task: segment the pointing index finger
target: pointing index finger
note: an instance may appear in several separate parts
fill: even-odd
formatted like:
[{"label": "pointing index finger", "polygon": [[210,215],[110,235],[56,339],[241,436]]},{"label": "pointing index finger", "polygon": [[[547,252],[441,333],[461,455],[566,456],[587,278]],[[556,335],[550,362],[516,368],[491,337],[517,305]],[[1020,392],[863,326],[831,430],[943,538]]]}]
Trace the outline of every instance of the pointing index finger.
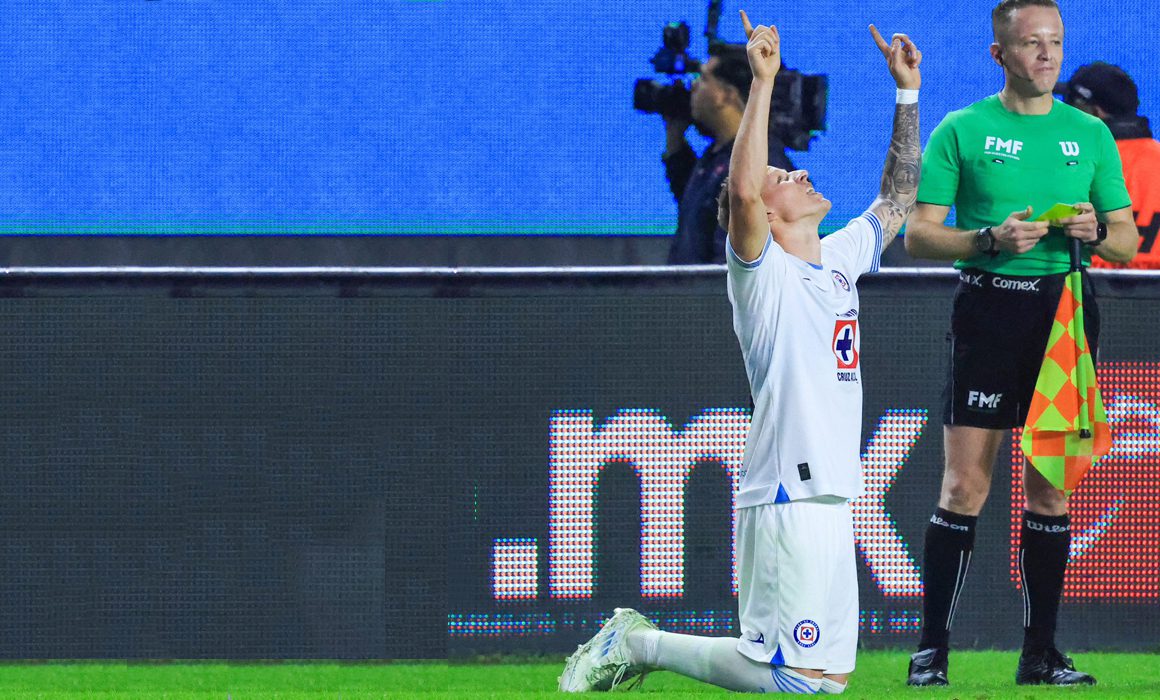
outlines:
[{"label": "pointing index finger", "polygon": [[870,24],[869,29],[876,44],[883,53],[890,51],[889,45],[885,41],[877,29],[874,24]]},{"label": "pointing index finger", "polygon": [[740,14],[744,29],[747,39],[752,37],[753,32],[753,27],[745,11],[741,9]]}]

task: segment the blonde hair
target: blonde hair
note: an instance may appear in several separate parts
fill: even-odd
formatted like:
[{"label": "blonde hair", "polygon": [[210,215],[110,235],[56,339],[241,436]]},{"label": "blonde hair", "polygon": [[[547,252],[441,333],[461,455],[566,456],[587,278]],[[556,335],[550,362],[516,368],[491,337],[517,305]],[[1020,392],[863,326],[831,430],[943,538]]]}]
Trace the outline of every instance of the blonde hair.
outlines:
[{"label": "blonde hair", "polygon": [[1017,10],[1027,7],[1034,6],[1050,8],[1060,11],[1059,6],[1055,0],[1003,0],[992,10],[992,21],[994,40],[1002,44],[1002,35],[1009,26],[1012,20],[1012,16]]}]

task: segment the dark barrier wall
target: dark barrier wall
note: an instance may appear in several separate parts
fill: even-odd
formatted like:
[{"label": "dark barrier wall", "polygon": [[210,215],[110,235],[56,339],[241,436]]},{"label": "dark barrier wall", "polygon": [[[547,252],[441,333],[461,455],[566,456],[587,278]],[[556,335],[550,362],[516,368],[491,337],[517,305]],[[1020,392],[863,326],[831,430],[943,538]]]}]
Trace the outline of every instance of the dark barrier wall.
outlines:
[{"label": "dark barrier wall", "polygon": [[[614,605],[636,606],[677,632],[734,633],[730,489],[748,422],[748,394],[720,270],[606,269],[586,271],[294,271],[177,273],[10,270],[0,282],[0,447],[5,476],[0,486],[0,655],[9,658],[418,658],[500,651],[564,652],[589,634]],[[934,272],[885,274],[863,282],[866,497],[856,504],[864,643],[869,646],[910,645],[919,626],[919,547],[941,475],[940,391],[952,276]],[[1118,443],[1073,500],[1076,536],[1060,634],[1066,647],[1155,648],[1160,641],[1160,356],[1160,286],[1155,278],[1127,274],[1095,280],[1104,293],[1101,380]],[[1011,486],[1011,454],[1000,459],[954,635],[964,645],[1012,647],[1020,640],[1021,598],[1011,564],[1019,495]]]}]

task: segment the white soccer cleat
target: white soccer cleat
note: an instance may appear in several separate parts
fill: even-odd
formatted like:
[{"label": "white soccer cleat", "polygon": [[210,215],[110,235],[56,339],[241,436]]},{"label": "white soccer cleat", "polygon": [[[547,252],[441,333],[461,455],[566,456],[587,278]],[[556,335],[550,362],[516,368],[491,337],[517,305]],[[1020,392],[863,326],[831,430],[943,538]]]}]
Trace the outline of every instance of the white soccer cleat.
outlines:
[{"label": "white soccer cleat", "polygon": [[648,670],[642,664],[633,664],[628,646],[627,637],[630,632],[640,629],[657,629],[653,623],[633,609],[617,608],[611,618],[606,621],[595,636],[576,650],[567,660],[563,673],[559,678],[559,690],[566,692],[581,692],[593,690],[605,691],[612,690],[624,682],[644,673]]}]

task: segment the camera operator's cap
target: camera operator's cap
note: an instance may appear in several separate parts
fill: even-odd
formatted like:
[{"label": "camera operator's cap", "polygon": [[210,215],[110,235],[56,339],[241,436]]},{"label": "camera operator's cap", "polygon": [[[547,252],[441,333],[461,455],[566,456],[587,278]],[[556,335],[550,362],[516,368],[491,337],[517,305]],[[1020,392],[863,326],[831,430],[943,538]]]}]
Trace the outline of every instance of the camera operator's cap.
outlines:
[{"label": "camera operator's cap", "polygon": [[1056,87],[1055,92],[1063,96],[1067,104],[1074,104],[1075,99],[1100,107],[1114,117],[1136,116],[1139,105],[1137,86],[1128,74],[1120,67],[1103,62],[1095,62],[1078,68],[1067,82],[1061,82]]}]

